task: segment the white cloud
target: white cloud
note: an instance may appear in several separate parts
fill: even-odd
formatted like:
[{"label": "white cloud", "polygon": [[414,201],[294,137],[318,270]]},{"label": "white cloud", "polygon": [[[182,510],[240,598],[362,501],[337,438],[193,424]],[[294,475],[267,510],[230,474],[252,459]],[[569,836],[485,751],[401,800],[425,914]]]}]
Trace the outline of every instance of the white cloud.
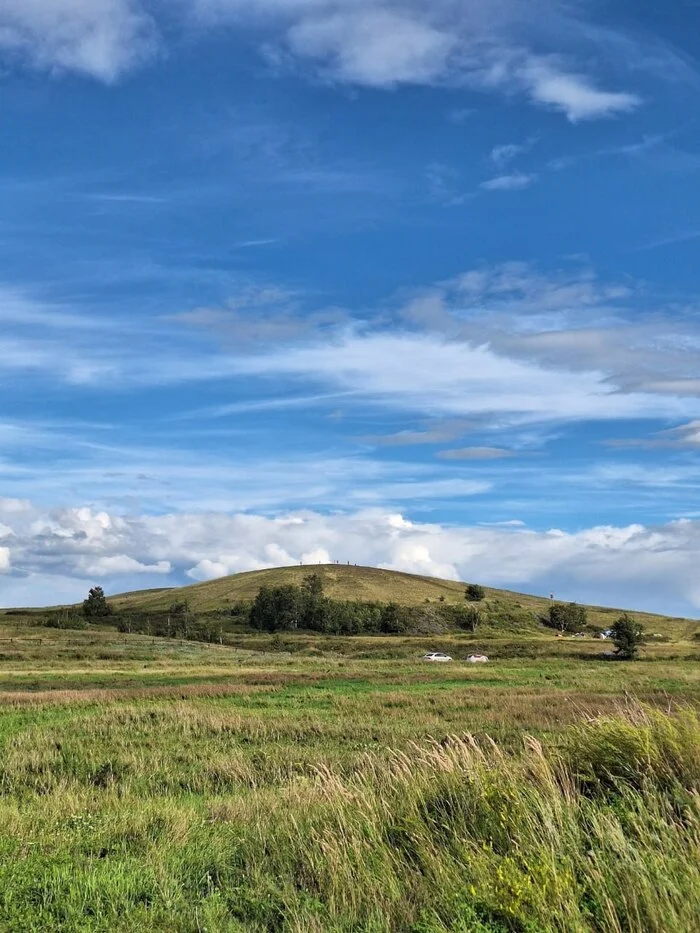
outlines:
[{"label": "white cloud", "polygon": [[0,498],[0,514],[5,513],[6,515],[10,515],[20,513],[26,513],[30,512],[32,507],[29,499]]},{"label": "white cloud", "polygon": [[607,442],[609,446],[618,447],[636,447],[652,449],[661,448],[696,450],[700,450],[700,420],[696,420],[689,423],[680,425],[654,434],[650,437],[642,438],[615,439]]},{"label": "white cloud", "polygon": [[450,460],[493,460],[514,457],[514,452],[503,448],[483,447],[467,447],[442,451],[438,455],[439,459]]},{"label": "white cloud", "polygon": [[312,551],[303,553],[301,557],[301,562],[304,564],[326,564],[331,563],[331,558],[328,552],[325,548],[317,548]]},{"label": "white cloud", "polygon": [[[4,0],[0,7],[0,52],[7,61],[19,60],[52,72],[72,71],[110,82],[155,54],[164,34],[202,35],[204,30],[234,29],[256,43],[274,66],[298,65],[332,81],[377,88],[392,88],[404,84],[461,85],[527,96],[535,104],[564,112],[571,121],[624,113],[641,103],[633,93],[600,89],[594,81],[576,70],[576,44],[596,42],[607,53],[611,42],[611,30],[596,30],[581,20],[581,5],[555,0],[538,0],[527,20],[514,0],[355,0],[179,0],[174,4],[132,0]],[[676,57],[655,43],[653,60],[645,53],[643,43],[620,36],[615,55],[599,55],[609,65],[648,67],[661,74],[660,62],[666,57],[674,64]],[[549,45],[549,54],[535,54],[531,48]],[[667,72],[677,76],[680,69],[668,67]]]},{"label": "white cloud", "polygon": [[[123,517],[104,514],[99,520],[91,509],[73,509],[44,515],[35,510],[17,535],[12,571],[3,586],[3,604],[55,604],[67,598],[82,599],[88,583],[102,582],[111,593],[149,583],[149,575],[173,585],[187,578],[206,581],[230,573],[270,566],[337,560],[540,592],[581,601],[689,613],[700,608],[700,593],[695,572],[700,556],[700,521],[680,520],[650,528],[637,523],[621,527],[601,526],[570,533],[559,530],[535,531],[518,524],[483,526],[429,524],[406,520],[400,513],[380,508],[330,515],[307,511],[286,514],[276,518],[251,514],[200,513]],[[8,555],[0,548],[3,570],[8,571]],[[166,564],[174,569],[167,577]],[[47,538],[46,527],[54,529]]]},{"label": "white cloud", "polygon": [[5,572],[9,571],[10,567],[10,549],[6,547],[0,547],[0,572]]},{"label": "white cloud", "polygon": [[365,8],[361,15],[354,11],[341,12],[319,19],[303,19],[290,29],[287,38],[290,50],[296,55],[320,61],[336,81],[382,88],[389,88],[402,84],[431,84],[446,73],[449,57],[457,43],[457,38],[413,17],[385,9]]},{"label": "white cloud", "polygon": [[433,479],[421,482],[404,482],[393,484],[378,484],[371,488],[362,489],[351,492],[347,497],[349,501],[356,502],[423,501],[433,499],[452,500],[453,504],[460,498],[480,495],[491,490],[492,486],[491,482],[480,480],[468,480],[457,478],[448,479]]},{"label": "white cloud", "polygon": [[529,141],[522,144],[503,144],[493,147],[489,155],[490,160],[497,168],[502,168],[520,155],[526,152],[531,148],[533,141]]},{"label": "white cloud", "polygon": [[[251,320],[241,316],[245,295],[231,307],[195,313],[194,320],[207,325],[201,335],[177,316],[142,322],[138,335],[115,328],[108,341],[96,342],[92,331],[79,325],[84,315],[61,308],[54,328],[49,325],[52,309],[24,301],[32,319],[26,326],[12,305],[0,344],[0,368],[13,377],[32,379],[35,373],[80,387],[122,388],[128,386],[216,382],[234,398],[245,381],[245,398],[191,413],[192,420],[295,407],[320,406],[335,398],[370,400],[424,416],[465,417],[498,413],[522,420],[549,422],[577,419],[657,417],[680,421],[700,418],[700,328],[690,297],[687,314],[670,302],[645,312],[649,296],[635,284],[600,281],[590,269],[543,274],[527,264],[513,262],[474,269],[412,295],[402,295],[393,317],[385,311],[362,322],[336,310],[309,312],[296,304],[281,316],[276,309],[286,293],[264,288],[265,303],[253,306]],[[37,430],[0,424],[3,446],[58,446],[76,432],[63,431],[37,438]],[[272,399],[265,381],[286,376],[288,380]],[[413,440],[411,431],[394,441]],[[239,337],[258,347],[241,346]],[[429,430],[424,442],[437,439]],[[18,486],[5,489],[23,495]]]},{"label": "white cloud", "polygon": [[537,176],[533,174],[529,174],[518,172],[514,173],[498,176],[484,182],[479,186],[483,189],[489,191],[504,191],[521,190],[530,186],[535,181]]},{"label": "white cloud", "polygon": [[470,426],[470,422],[465,420],[451,420],[449,421],[437,422],[424,430],[403,430],[389,435],[372,435],[361,438],[361,440],[372,445],[395,447],[421,445],[435,445],[453,441],[465,434]]},{"label": "white cloud", "polygon": [[532,58],[517,72],[533,101],[553,109],[564,112],[569,120],[573,122],[613,116],[633,110],[640,106],[642,100],[636,95],[631,93],[603,91],[596,87],[584,76],[561,70],[558,63],[544,59]]},{"label": "white cloud", "polygon": [[[559,27],[561,44],[570,44],[571,36],[584,32],[580,7],[551,0],[539,0],[528,21],[523,19],[519,5],[512,0],[491,3],[476,0],[327,0],[197,0],[196,11],[200,20],[218,25],[228,21],[239,27],[247,24],[268,31],[277,63],[287,55],[293,60],[312,63],[325,75],[335,81],[384,88],[404,84],[464,84],[486,90],[526,94],[534,103],[564,112],[572,122],[629,111],[640,104],[634,94],[598,89],[591,79],[572,70],[562,49],[554,47],[547,56],[528,51],[528,45],[557,42],[552,36]],[[617,55],[639,59],[643,57],[632,41],[618,42]],[[610,39],[610,32],[586,31],[587,40]]]},{"label": "white cloud", "polygon": [[101,578],[129,574],[170,574],[173,566],[167,561],[159,561],[155,564],[145,564],[127,555],[119,554],[100,558],[93,563],[85,567],[84,572],[89,575],[93,575]]},{"label": "white cloud", "polygon": [[[696,417],[700,410],[700,402],[642,392],[620,392],[606,373],[593,368],[571,372],[559,367],[555,357],[550,357],[545,365],[532,361],[519,361],[497,351],[488,345],[446,339],[437,335],[393,332],[372,334],[349,334],[331,344],[291,347],[239,360],[241,373],[270,377],[284,376],[324,383],[389,406],[427,414],[448,416],[509,415],[517,422],[656,417]],[[513,338],[511,351],[521,343]]]},{"label": "white cloud", "polygon": [[694,399],[700,397],[700,330],[693,297],[689,297],[687,314],[674,302],[650,306],[646,287],[632,283],[603,282],[588,268],[544,274],[527,264],[515,262],[472,270],[405,300],[401,316],[421,329],[443,334],[448,340],[487,343],[495,354],[544,367],[599,374],[606,385],[623,393],[641,393],[658,398],[669,419],[697,418]]},{"label": "white cloud", "polygon": [[3,0],[0,4],[0,50],[8,59],[17,58],[41,69],[78,72],[108,82],[113,81],[152,54],[157,44],[155,25],[142,3],[133,0]]},{"label": "white cloud", "polygon": [[194,567],[187,570],[186,574],[189,578],[198,582],[202,582],[219,578],[236,572],[234,563],[233,567],[223,561],[213,561],[206,559],[198,562]]}]

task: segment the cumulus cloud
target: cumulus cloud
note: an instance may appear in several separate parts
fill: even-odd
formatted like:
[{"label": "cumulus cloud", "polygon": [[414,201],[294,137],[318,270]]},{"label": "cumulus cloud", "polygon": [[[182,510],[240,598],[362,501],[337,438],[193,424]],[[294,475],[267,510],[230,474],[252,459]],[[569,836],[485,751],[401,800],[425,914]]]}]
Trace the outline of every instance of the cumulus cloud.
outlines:
[{"label": "cumulus cloud", "polygon": [[0,497],[0,512],[8,515],[22,513],[27,513],[32,510],[32,506],[30,500],[13,498]]},{"label": "cumulus cloud", "polygon": [[170,574],[173,566],[167,561],[159,561],[154,564],[145,564],[125,554],[119,554],[100,558],[85,567],[85,573],[102,578],[130,574]]},{"label": "cumulus cloud", "polygon": [[315,19],[302,19],[290,29],[287,38],[291,53],[323,62],[334,79],[349,83],[388,88],[407,83],[416,84],[432,83],[447,71],[449,58],[457,44],[457,38],[418,18],[389,10],[367,7],[358,15],[358,11],[348,10]]},{"label": "cumulus cloud", "polygon": [[477,580],[487,584],[544,593],[555,592],[558,597],[688,614],[700,608],[700,589],[694,572],[700,557],[700,521],[684,519],[651,528],[637,523],[622,527],[602,526],[569,533],[560,530],[534,531],[517,522],[490,525],[460,526],[409,521],[400,513],[380,507],[341,514],[302,511],[274,517],[249,514],[200,513],[121,517],[82,508],[43,514],[35,509],[16,530],[12,567],[2,565],[11,575],[3,586],[2,602],[34,602],[55,603],[66,598],[67,580],[74,587],[72,599],[83,597],[86,581],[100,582],[112,592],[149,584],[148,573],[163,584],[178,584],[188,579],[205,580],[240,571],[301,563],[310,565],[336,560],[455,579]]},{"label": "cumulus cloud", "polygon": [[0,547],[0,573],[7,572],[10,568],[10,549],[6,547]]},{"label": "cumulus cloud", "polygon": [[26,62],[40,69],[77,72],[110,82],[151,55],[157,46],[155,23],[140,0],[4,0],[0,6],[0,51],[6,59]]}]

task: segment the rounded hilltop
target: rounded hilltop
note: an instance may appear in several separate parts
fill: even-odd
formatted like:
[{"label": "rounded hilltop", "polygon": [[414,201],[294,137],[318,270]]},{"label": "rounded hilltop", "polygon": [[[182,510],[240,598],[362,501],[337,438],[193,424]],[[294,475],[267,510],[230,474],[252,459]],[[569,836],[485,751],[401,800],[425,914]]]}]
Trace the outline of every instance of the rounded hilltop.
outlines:
[{"label": "rounded hilltop", "polygon": [[464,601],[464,583],[379,568],[340,564],[306,564],[244,572],[180,588],[135,592],[112,597],[111,601],[115,606],[139,608],[163,608],[180,599],[186,599],[193,610],[204,611],[215,609],[239,600],[253,600],[262,586],[300,585],[305,577],[312,573],[318,574],[322,579],[325,594],[334,599],[384,602],[395,601],[405,605],[417,605],[428,600],[459,602]]},{"label": "rounded hilltop", "polygon": [[[335,564],[306,564],[249,571],[183,587],[140,591],[112,596],[108,600],[116,610],[166,610],[175,603],[186,602],[190,610],[199,614],[229,608],[237,602],[252,602],[262,587],[300,586],[308,574],[318,574],[321,578],[325,595],[336,600],[385,603],[394,602],[403,606],[417,606],[429,602],[464,605],[467,582],[442,579],[380,568],[339,563]],[[495,621],[500,619],[522,622],[527,618],[533,621],[549,613],[552,602],[551,598],[480,586],[485,595],[478,608]],[[671,623],[668,634],[693,633],[698,624],[690,620],[670,619],[653,614],[635,611],[636,617],[655,631],[667,632],[664,623]],[[610,625],[621,612],[619,608],[589,606],[587,610],[589,622],[604,628]]]}]

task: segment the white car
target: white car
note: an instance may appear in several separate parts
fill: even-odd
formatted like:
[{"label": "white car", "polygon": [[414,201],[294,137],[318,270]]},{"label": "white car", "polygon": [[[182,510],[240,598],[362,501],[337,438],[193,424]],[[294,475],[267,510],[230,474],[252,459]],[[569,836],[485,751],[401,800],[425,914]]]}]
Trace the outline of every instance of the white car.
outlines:
[{"label": "white car", "polygon": [[435,653],[430,653],[423,656],[423,661],[440,662],[448,662],[453,661],[451,657],[445,654],[438,652],[433,652]]}]

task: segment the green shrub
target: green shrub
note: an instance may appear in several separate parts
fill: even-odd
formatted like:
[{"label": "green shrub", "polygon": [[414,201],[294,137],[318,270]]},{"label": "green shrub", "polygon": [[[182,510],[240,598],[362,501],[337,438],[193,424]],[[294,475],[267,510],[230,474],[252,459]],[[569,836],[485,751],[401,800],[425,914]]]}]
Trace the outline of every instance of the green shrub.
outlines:
[{"label": "green shrub", "polygon": [[482,601],[486,597],[486,592],[483,586],[476,584],[468,584],[465,591],[465,599],[474,602]]},{"label": "green shrub", "polygon": [[66,611],[48,616],[39,620],[38,624],[43,627],[60,630],[84,630],[88,628],[88,623],[85,617],[73,612]]},{"label": "green shrub", "polygon": [[472,632],[476,631],[481,620],[480,613],[473,605],[468,607],[458,606],[455,620],[457,627],[465,631]]}]

